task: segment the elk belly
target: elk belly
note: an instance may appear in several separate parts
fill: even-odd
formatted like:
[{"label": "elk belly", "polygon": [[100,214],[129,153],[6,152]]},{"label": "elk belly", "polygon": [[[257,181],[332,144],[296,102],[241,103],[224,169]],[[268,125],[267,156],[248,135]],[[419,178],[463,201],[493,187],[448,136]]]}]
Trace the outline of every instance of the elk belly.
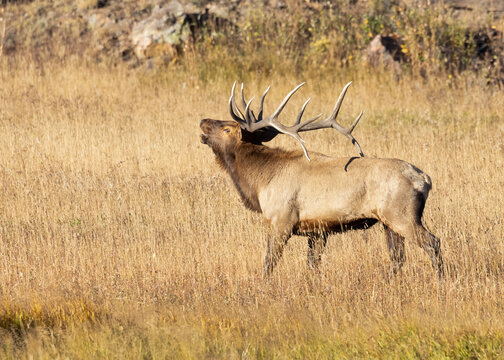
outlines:
[{"label": "elk belly", "polygon": [[350,228],[361,228],[370,222],[374,223],[375,221],[368,221],[375,217],[371,208],[367,209],[366,193],[364,184],[354,184],[350,186],[335,185],[331,188],[318,188],[302,189],[299,194],[298,200],[299,206],[299,232],[306,232],[323,231],[338,232],[345,231]]},{"label": "elk belly", "polygon": [[294,230],[294,234],[299,235],[304,235],[314,233],[335,233],[344,232],[349,230],[366,229],[372,226],[378,222],[378,220],[373,218],[362,218],[349,221],[333,220],[301,220]]}]

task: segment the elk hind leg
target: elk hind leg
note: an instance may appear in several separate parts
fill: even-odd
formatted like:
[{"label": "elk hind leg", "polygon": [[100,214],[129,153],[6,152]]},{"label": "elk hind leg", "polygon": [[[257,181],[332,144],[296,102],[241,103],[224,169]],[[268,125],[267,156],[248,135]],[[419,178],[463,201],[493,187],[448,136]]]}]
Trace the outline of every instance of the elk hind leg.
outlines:
[{"label": "elk hind leg", "polygon": [[308,236],[308,247],[307,260],[307,264],[310,269],[317,269],[320,263],[322,254],[325,248],[327,240],[327,235],[324,233],[320,234],[312,234]]},{"label": "elk hind leg", "polygon": [[405,241],[404,237],[394,231],[385,225],[385,230],[387,242],[388,247],[390,256],[392,263],[392,269],[394,274],[397,274],[401,269],[405,261]]},{"label": "elk hind leg", "polygon": [[437,271],[439,279],[443,277],[443,259],[441,253],[441,248],[440,239],[438,238],[427,230],[421,225],[417,225],[415,228],[415,235],[418,245],[428,254],[431,259],[433,266]]},{"label": "elk hind leg", "polygon": [[441,253],[440,239],[425,229],[425,228],[419,221],[408,224],[403,224],[396,229],[391,225],[394,231],[404,235],[408,239],[415,240],[418,245],[428,254],[437,273],[440,280],[443,276],[443,259]]},{"label": "elk hind leg", "polygon": [[[390,229],[409,240],[415,240],[418,245],[428,254],[434,267],[437,271],[438,277],[441,278],[443,274],[443,260],[441,255],[440,240],[424,228],[422,224],[422,216],[428,192],[426,189],[424,192],[417,192],[409,196],[408,194],[398,193],[396,198],[392,198],[390,203],[382,210],[382,216],[380,220],[388,225]],[[403,202],[402,210],[398,210],[398,206]]]},{"label": "elk hind leg", "polygon": [[274,235],[268,238],[267,247],[267,251],[264,263],[263,273],[263,277],[267,277],[272,273],[275,266],[278,262],[282,255],[284,247],[291,236],[291,233],[284,232],[279,234]]}]

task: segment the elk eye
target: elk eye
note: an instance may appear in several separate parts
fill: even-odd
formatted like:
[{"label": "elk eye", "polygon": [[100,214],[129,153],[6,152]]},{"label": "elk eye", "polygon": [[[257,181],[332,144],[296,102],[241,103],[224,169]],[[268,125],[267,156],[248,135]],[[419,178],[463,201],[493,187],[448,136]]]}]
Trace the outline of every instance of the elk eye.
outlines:
[{"label": "elk eye", "polygon": [[224,132],[229,133],[230,133],[230,129],[228,128],[224,128]]}]

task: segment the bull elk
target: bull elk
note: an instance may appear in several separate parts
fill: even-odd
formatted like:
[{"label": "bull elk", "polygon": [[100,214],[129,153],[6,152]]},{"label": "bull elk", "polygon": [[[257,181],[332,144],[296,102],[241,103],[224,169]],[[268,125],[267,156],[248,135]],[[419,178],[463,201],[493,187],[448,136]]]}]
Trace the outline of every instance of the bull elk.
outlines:
[{"label": "bull elk", "polygon": [[[362,111],[349,128],[345,128],[336,121],[341,105],[350,83],[344,87],[331,113],[327,118],[320,120],[321,114],[305,122],[301,120],[309,99],[304,103],[294,124],[288,127],[279,122],[278,117],[291,97],[304,83],[293,89],[269,117],[263,116],[263,106],[269,87],[261,97],[257,117],[250,106],[253,98],[246,102],[242,83],[241,92],[242,109],[236,105],[234,83],[229,101],[229,110],[233,121],[201,119],[201,142],[209,146],[215,154],[217,162],[231,177],[245,206],[249,209],[263,214],[273,231],[268,240],[263,275],[269,275],[278,261],[289,238],[293,235],[303,235],[308,237],[308,249],[307,262],[309,267],[316,268],[320,262],[328,235],[352,229],[366,229],[378,222],[384,225],[393,271],[398,272],[405,260],[405,238],[415,241],[430,257],[438,275],[442,276],[442,259],[439,239],[429,232],[422,224],[421,218],[431,186],[431,178],[413,165],[401,160],[364,157],[362,150],[352,133],[362,115]],[[299,132],[333,128],[351,140],[359,152],[361,157],[336,158],[317,153],[308,153]],[[285,134],[297,139],[303,151],[288,151],[263,145],[279,134]]]}]

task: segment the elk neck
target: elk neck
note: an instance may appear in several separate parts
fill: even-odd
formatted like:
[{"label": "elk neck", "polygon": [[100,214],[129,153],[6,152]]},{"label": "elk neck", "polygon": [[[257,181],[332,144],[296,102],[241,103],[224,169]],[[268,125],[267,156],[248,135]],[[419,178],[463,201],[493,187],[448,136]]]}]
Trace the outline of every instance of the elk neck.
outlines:
[{"label": "elk neck", "polygon": [[246,142],[242,142],[231,151],[227,151],[222,153],[216,152],[217,160],[221,167],[229,173],[237,189],[244,204],[249,209],[261,213],[262,211],[258,198],[258,192],[269,183],[274,176],[286,165],[286,160],[301,155],[279,149],[271,148],[264,145],[259,145]]}]

